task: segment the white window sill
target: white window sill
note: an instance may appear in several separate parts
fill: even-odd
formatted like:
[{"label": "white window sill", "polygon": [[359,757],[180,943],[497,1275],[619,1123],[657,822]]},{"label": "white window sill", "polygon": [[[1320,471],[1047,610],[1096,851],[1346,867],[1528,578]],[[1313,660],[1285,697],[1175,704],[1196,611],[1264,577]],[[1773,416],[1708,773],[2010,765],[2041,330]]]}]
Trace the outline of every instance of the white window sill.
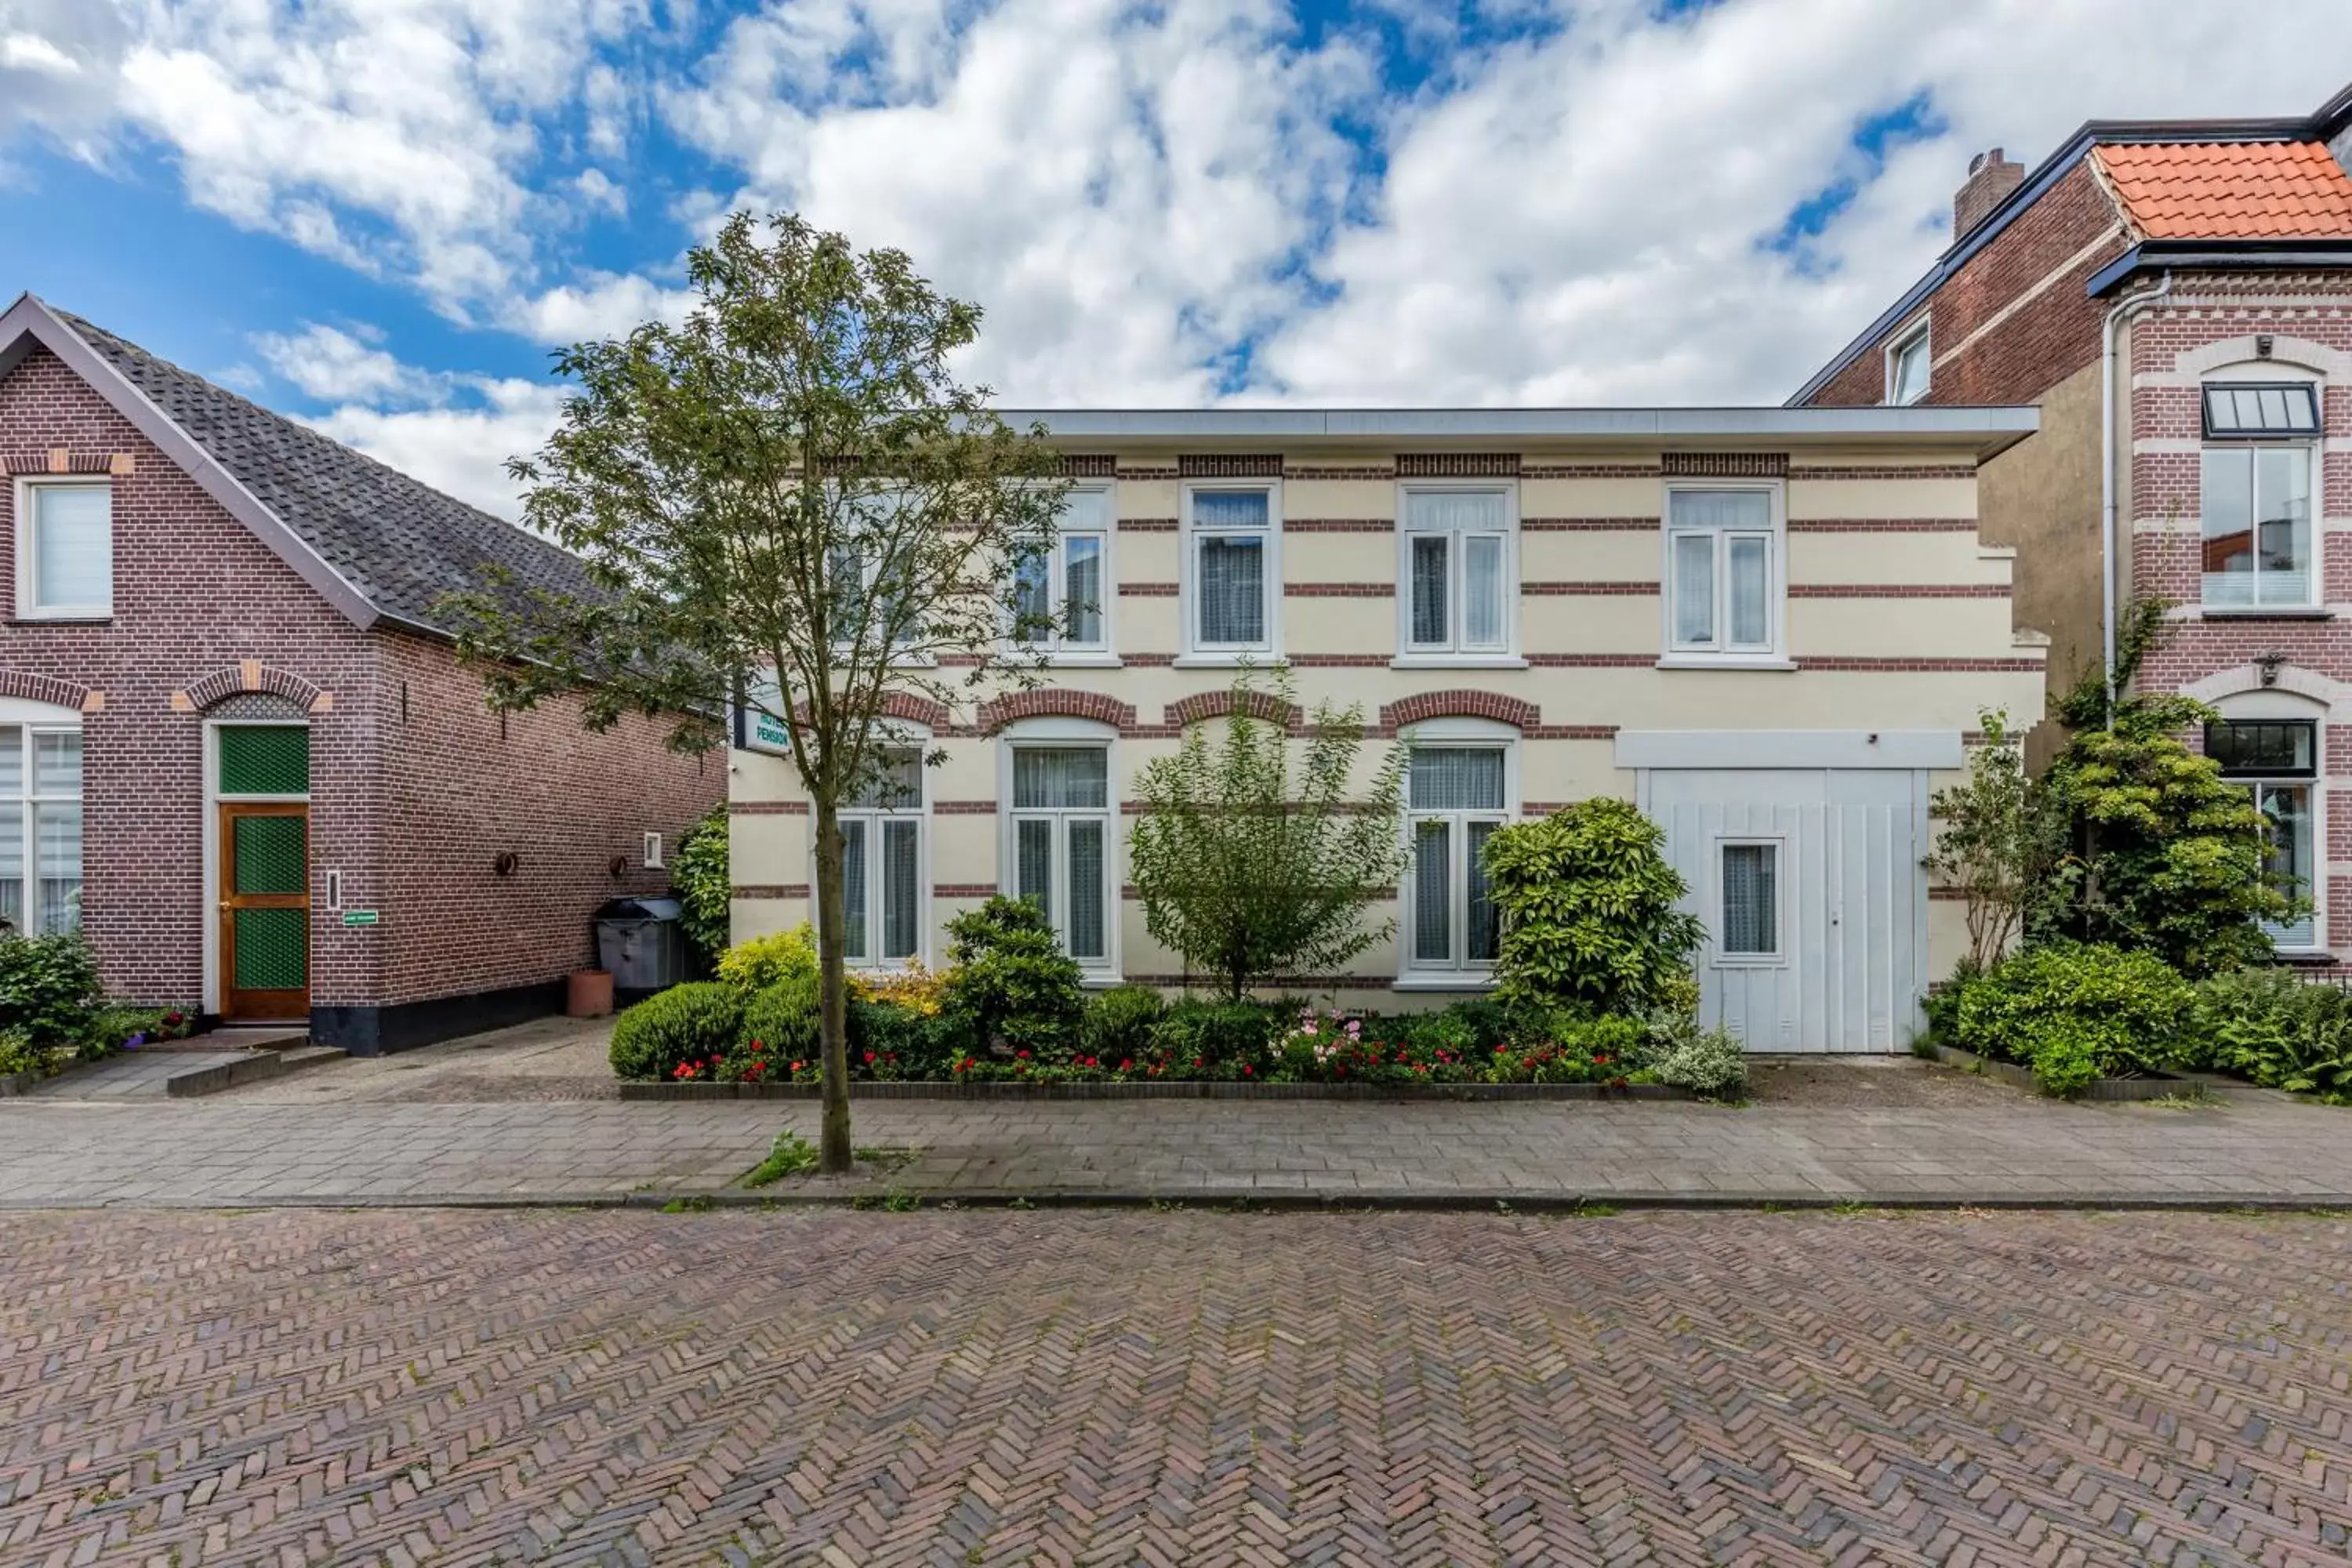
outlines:
[{"label": "white window sill", "polygon": [[1799,668],[1793,659],[1768,655],[1717,655],[1699,653],[1678,653],[1666,655],[1658,660],[1655,667],[1662,669],[1727,669],[1792,671]]},{"label": "white window sill", "polygon": [[1496,983],[1491,973],[1460,972],[1421,972],[1402,975],[1391,983],[1391,990],[1402,992],[1423,992],[1482,993],[1491,990]]},{"label": "white window sill", "polygon": [[1786,955],[1759,955],[1718,954],[1709,961],[1709,967],[1720,970],[1741,970],[1782,969],[1789,967],[1790,961]]},{"label": "white window sill", "polygon": [[72,608],[47,607],[27,608],[19,612],[15,618],[19,622],[105,623],[112,619],[111,606],[95,606]]},{"label": "white window sill", "polygon": [[1043,651],[1038,656],[1038,667],[1049,668],[1118,668],[1123,667],[1123,660],[1114,653],[1097,651]]},{"label": "white window sill", "polygon": [[1407,653],[1397,656],[1390,661],[1390,668],[1399,669],[1440,668],[1472,668],[1522,669],[1529,668],[1529,661],[1522,657],[1505,654],[1466,654]]},{"label": "white window sill", "polygon": [[2203,618],[2211,619],[2252,618],[2256,619],[2331,619],[2335,611],[2321,605],[2200,605],[2199,612]]},{"label": "white window sill", "polygon": [[1260,668],[1279,668],[1286,662],[1279,652],[1269,650],[1208,651],[1179,655],[1171,661],[1171,668],[1231,668],[1250,666]]},{"label": "white window sill", "polygon": [[1082,988],[1091,989],[1114,987],[1124,984],[1123,975],[1116,971],[1100,971],[1082,970],[1079,982]]}]

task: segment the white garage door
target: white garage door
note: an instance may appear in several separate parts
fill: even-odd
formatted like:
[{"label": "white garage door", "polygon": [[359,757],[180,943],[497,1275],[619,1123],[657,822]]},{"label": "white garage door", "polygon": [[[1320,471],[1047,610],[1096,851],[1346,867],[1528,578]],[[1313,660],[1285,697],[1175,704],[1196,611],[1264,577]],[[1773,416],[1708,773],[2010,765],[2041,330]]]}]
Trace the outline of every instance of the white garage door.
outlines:
[{"label": "white garage door", "polygon": [[1927,773],[1891,769],[1656,769],[1646,773],[1646,809],[1667,831],[1669,857],[1692,889],[1686,906],[1706,923],[1709,938],[1698,959],[1703,1019],[1732,1028],[1752,1051],[1888,1052],[1905,1049],[1917,1026],[1926,966],[1926,875],[1918,863],[1928,843]]}]

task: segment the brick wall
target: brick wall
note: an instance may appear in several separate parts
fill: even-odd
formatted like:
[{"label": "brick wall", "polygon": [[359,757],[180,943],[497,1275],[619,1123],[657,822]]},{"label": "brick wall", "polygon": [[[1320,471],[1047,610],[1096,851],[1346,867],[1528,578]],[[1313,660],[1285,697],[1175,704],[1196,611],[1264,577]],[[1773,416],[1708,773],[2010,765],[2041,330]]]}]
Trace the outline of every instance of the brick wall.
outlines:
[{"label": "brick wall", "polygon": [[[204,879],[203,725],[242,701],[246,660],[258,661],[265,684],[311,706],[314,689],[331,700],[310,714],[313,896],[329,868],[342,872],[345,908],[380,910],[383,925],[348,930],[321,906],[313,921],[313,1005],[377,1005],[546,982],[587,959],[589,913],[614,892],[658,890],[668,876],[639,866],[644,830],[660,830],[671,853],[685,827],[725,795],[724,754],[682,758],[664,749],[658,726],[634,717],[601,737],[582,729],[575,702],[499,721],[445,644],[356,628],[54,357],[37,350],[0,383],[0,463],[15,473],[46,471],[52,448],[65,447],[76,470],[100,471],[127,456],[132,471],[114,478],[115,607],[100,625],[0,624],[0,694],[98,698],[84,717],[84,923],[110,989],[142,999],[194,1003],[205,993],[205,936],[216,897]],[[0,485],[0,591],[14,600],[14,484]],[[513,876],[496,877],[491,863],[502,849],[519,857]],[[173,693],[194,692],[197,711],[174,710]],[[614,855],[627,858],[619,879],[606,868]]]},{"label": "brick wall", "polygon": [[[1948,405],[2032,404],[2043,391],[2097,356],[2105,302],[2086,298],[2084,287],[2095,271],[2129,247],[2122,233],[2093,246],[2118,224],[2116,210],[2086,159],[2063,177],[1948,279],[1921,309],[1933,312],[1932,344],[1937,360],[1926,402]],[[1918,319],[1916,311],[1871,344],[1808,401],[1809,405],[1865,405],[1885,401],[1884,353],[1888,343]],[[2040,291],[1971,344],[1970,336],[2038,285]],[[2068,264],[2088,246],[2091,253]]]}]

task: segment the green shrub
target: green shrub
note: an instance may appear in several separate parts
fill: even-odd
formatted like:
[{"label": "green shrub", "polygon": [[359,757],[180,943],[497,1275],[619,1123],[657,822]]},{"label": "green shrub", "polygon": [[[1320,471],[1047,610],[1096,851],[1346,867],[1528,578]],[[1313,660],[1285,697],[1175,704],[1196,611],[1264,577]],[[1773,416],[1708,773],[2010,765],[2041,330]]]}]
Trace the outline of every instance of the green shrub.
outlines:
[{"label": "green shrub", "polygon": [[755,993],[743,1002],[735,1039],[718,1070],[720,1078],[755,1081],[785,1081],[796,1076],[792,1066],[797,1061],[812,1068],[821,1057],[821,996],[819,978],[813,973],[784,978]]},{"label": "green shrub", "polygon": [[2158,956],[2101,944],[2054,942],[2027,949],[1960,986],[1954,1012],[1956,1045],[1981,1056],[2028,1066],[2046,1093],[2071,1098],[2099,1079],[2162,1071],[2184,1065],[2192,987]]},{"label": "green shrub", "polygon": [[1152,1032],[1167,1008],[1158,992],[1146,986],[1120,985],[1097,993],[1087,1003],[1080,1037],[1085,1054],[1107,1061],[1135,1060],[1144,1056],[1150,1047]]},{"label": "green shrub", "polygon": [[1287,1020],[1286,1010],[1274,1005],[1247,1002],[1216,1002],[1185,999],[1169,1007],[1150,1033],[1150,1050],[1178,1076],[1263,1077],[1269,1070],[1272,1042]]},{"label": "green shrub", "polygon": [[26,1073],[47,1073],[56,1064],[56,1053],[48,1047],[36,1045],[21,1028],[0,1029],[0,1077],[10,1077]]},{"label": "green shrub", "polygon": [[895,1002],[852,997],[848,1005],[848,1032],[853,1074],[887,1080],[944,1079],[956,1049],[968,1044],[957,1019],[946,1015],[929,1016]]},{"label": "green shrub", "polygon": [[1639,1016],[1654,1008],[1695,1005],[1696,998],[1687,963],[1706,936],[1701,922],[1675,907],[1688,889],[1663,856],[1664,830],[1624,800],[1597,797],[1570,805],[1545,818],[1498,828],[1487,840],[1483,859],[1503,926],[1496,971],[1498,1001],[1518,1006],[1580,1005],[1593,1013]]},{"label": "green shrub", "polygon": [[2198,1064],[2246,1079],[2259,1086],[2321,1096],[2336,1103],[2352,1101],[2352,998],[2334,984],[2306,983],[2278,968],[2256,967],[2211,977],[2197,984],[2189,1050]]},{"label": "green shrub", "polygon": [[1614,1082],[1648,1078],[1648,1032],[1640,1021],[1612,1015],[1594,1017],[1566,1008],[1553,1010],[1538,1026],[1523,1020],[1515,1037],[1494,1053],[1486,1074],[1489,1081],[1549,1083]]},{"label": "green shrub", "polygon": [[940,1011],[955,1019],[958,1030],[988,1051],[999,1044],[1040,1055],[1065,1052],[1076,1044],[1084,1001],[1079,966],[1062,951],[1045,912],[1034,902],[998,896],[948,922],[952,963],[944,988]]},{"label": "green shrub", "polygon": [[1647,1046],[1650,1075],[1654,1081],[1681,1089],[1707,1100],[1735,1100],[1744,1095],[1748,1079],[1748,1058],[1740,1041],[1726,1028],[1702,1028],[1689,1012],[1661,1010],[1649,1019]]},{"label": "green shrub", "polygon": [[813,927],[805,921],[792,930],[751,938],[729,949],[717,962],[718,979],[746,993],[755,993],[789,979],[818,973],[818,961]]},{"label": "green shrub", "polygon": [[191,1011],[178,1008],[155,1008],[112,1003],[92,1012],[76,1052],[83,1060],[96,1060],[127,1048],[183,1037],[191,1031]]},{"label": "green shrub", "polygon": [[84,1043],[101,992],[94,954],[78,932],[58,935],[0,937],[0,1030],[17,1030],[37,1048],[79,1047]]},{"label": "green shrub", "polygon": [[731,920],[731,892],[729,837],[730,815],[727,805],[721,803],[687,831],[671,860],[672,887],[683,904],[682,928],[701,973],[711,973],[729,945]]},{"label": "green shrub", "polygon": [[625,1009],[614,1024],[608,1057],[617,1077],[634,1079],[666,1079],[676,1076],[681,1065],[700,1064],[713,1072],[737,1044],[744,1012],[744,999],[734,987],[716,983],[691,983],[663,991]]}]

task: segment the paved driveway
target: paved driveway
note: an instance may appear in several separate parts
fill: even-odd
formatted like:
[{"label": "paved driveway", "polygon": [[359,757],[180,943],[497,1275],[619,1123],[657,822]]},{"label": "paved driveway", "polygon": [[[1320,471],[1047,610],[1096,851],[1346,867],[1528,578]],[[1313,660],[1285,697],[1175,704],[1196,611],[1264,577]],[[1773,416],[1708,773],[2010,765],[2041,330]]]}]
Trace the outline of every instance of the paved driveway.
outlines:
[{"label": "paved driveway", "polygon": [[2309,1563],[2343,1562],[2352,1473],[2352,1226],[2335,1220],[2168,1215],[1486,1216],[825,1211],[775,1214],[162,1212],[0,1215],[0,1559],[12,1563]]}]

